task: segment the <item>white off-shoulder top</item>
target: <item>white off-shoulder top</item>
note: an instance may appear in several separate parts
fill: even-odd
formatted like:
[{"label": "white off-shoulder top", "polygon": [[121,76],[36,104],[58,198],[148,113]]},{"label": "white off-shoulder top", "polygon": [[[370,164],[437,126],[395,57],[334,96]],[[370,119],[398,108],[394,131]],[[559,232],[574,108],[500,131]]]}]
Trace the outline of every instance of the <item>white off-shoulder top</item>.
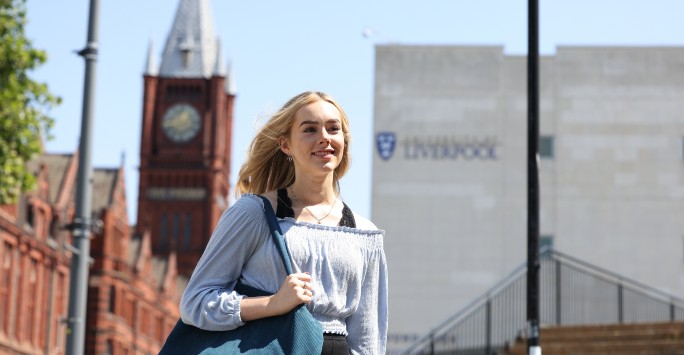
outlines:
[{"label": "white off-shoulder top", "polygon": [[[278,220],[291,256],[294,272],[307,272],[311,274],[314,294],[313,299],[307,306],[314,318],[321,322],[324,332],[346,334],[352,354],[385,354],[388,318],[387,295],[387,271],[383,245],[384,231],[328,226],[296,221],[290,217]],[[243,325],[240,315],[240,302],[243,296],[233,290],[237,281],[241,277],[243,283],[272,293],[276,293],[287,275],[271,237],[263,209],[263,200],[255,195],[248,194],[242,196],[236,203],[223,213],[204,252],[195,269],[181,299],[180,308],[181,319],[186,323],[207,330],[229,330]]]}]

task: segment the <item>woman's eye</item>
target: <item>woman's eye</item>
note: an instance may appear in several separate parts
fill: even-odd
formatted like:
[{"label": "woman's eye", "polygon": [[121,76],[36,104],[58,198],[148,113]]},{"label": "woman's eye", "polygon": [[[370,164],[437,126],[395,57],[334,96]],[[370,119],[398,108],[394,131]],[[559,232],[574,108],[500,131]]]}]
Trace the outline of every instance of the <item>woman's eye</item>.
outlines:
[{"label": "woman's eye", "polygon": [[308,127],[304,129],[304,132],[315,132],[315,128],[311,127]]},{"label": "woman's eye", "polygon": [[335,132],[339,131],[340,129],[340,127],[338,126],[331,126],[328,130],[328,131]]}]

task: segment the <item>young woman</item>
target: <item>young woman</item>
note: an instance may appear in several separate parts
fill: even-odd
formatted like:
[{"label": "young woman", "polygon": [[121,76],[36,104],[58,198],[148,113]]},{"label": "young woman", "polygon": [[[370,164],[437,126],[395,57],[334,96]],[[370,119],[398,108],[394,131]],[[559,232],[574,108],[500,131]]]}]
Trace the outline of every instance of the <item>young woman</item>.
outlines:
[{"label": "young woman", "polygon": [[[324,332],[323,354],[385,354],[387,327],[387,275],[383,243],[384,232],[368,220],[352,212],[339,196],[339,180],[350,167],[349,147],[350,137],[348,119],[341,107],[332,97],[320,92],[305,92],[290,99],[262,128],[251,143],[247,159],[239,173],[237,192],[242,196],[222,216],[184,292],[180,306],[181,318],[186,323],[206,330],[230,330],[256,319],[287,313],[304,302],[315,319],[321,322]],[[256,195],[266,196],[275,211],[289,251],[295,273],[286,275],[271,239],[263,211],[263,200]],[[246,297],[233,290],[239,277],[245,284],[274,293],[267,297]]]}]

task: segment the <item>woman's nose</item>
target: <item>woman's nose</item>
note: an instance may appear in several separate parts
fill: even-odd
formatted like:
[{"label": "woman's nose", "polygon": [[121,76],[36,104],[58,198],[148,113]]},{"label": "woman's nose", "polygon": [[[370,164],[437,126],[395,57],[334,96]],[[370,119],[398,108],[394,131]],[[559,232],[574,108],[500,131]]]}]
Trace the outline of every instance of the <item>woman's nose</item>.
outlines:
[{"label": "woman's nose", "polygon": [[320,131],[322,132],[320,139],[320,142],[330,142],[330,134],[325,129]]}]

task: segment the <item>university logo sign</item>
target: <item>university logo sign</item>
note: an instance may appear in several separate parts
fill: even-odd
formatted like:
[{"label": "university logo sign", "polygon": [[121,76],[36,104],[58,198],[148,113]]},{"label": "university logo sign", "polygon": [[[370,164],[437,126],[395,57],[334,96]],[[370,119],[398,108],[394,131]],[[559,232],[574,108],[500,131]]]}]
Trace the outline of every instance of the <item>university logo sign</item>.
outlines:
[{"label": "university logo sign", "polygon": [[467,136],[435,136],[419,137],[415,136],[404,139],[400,144],[404,153],[403,158],[409,160],[455,160],[472,161],[476,160],[485,161],[493,161],[498,159],[498,142],[496,137],[490,136],[481,137]]},{"label": "university logo sign", "polygon": [[391,132],[379,132],[376,136],[376,144],[379,156],[385,161],[389,160],[392,156],[396,145],[396,137],[395,133]]}]

